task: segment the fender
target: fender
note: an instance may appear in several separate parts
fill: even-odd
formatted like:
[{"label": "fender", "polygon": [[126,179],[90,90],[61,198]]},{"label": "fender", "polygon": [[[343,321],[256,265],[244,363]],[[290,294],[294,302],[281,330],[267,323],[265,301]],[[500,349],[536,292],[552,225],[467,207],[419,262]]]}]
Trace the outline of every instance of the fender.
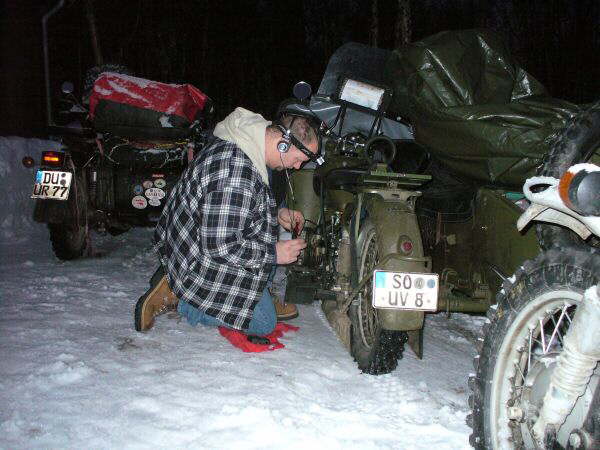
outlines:
[{"label": "fender", "polygon": [[[379,261],[384,260],[382,265],[377,265],[377,269],[411,272],[431,272],[431,258],[424,256],[420,231],[416,215],[414,211],[414,199],[421,193],[413,191],[399,191],[395,196],[389,195],[389,190],[377,192],[372,191],[364,196],[364,205],[362,209],[375,226],[378,238]],[[399,311],[378,309],[378,317],[382,328],[390,330],[405,331],[418,330],[423,327],[424,312],[416,311]],[[400,240],[404,235],[412,241],[413,249],[410,255],[406,255],[400,251],[399,246]],[[365,238],[364,233],[358,233],[357,248],[361,250]],[[359,194],[359,204],[361,199]]]}]

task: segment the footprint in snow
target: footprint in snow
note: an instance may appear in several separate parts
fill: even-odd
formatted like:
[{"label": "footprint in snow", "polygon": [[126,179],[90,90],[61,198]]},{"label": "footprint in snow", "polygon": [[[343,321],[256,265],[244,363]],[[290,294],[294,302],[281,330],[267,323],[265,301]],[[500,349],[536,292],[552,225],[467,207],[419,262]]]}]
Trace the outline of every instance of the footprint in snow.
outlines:
[{"label": "footprint in snow", "polygon": [[135,349],[140,349],[141,347],[134,343],[134,342],[133,338],[125,337],[120,337],[116,339],[117,343],[117,349],[121,351],[125,351]]}]

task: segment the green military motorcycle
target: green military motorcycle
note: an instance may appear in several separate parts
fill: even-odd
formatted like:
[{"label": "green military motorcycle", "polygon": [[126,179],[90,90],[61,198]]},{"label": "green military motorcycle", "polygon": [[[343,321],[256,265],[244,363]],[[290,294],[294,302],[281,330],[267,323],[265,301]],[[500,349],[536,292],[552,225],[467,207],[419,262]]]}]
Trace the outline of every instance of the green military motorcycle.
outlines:
[{"label": "green military motorcycle", "polygon": [[[320,301],[327,318],[364,373],[381,374],[394,370],[407,342],[419,357],[422,353],[422,332],[426,313],[440,312],[485,313],[495,301],[496,292],[523,261],[537,255],[539,246],[535,228],[523,233],[515,229],[516,220],[529,204],[520,191],[523,180],[542,166],[548,169],[598,156],[581,142],[548,159],[547,154],[553,137],[582,111],[577,105],[543,96],[543,88],[507,55],[494,36],[477,30],[443,34],[394,52],[349,42],[333,54],[317,93],[304,92],[280,107],[280,114],[291,112],[314,116],[322,123],[324,165],[307,167],[290,175],[287,204],[301,210],[307,219],[303,235],[308,245],[298,263],[288,268],[286,301],[294,304]],[[573,240],[566,230],[542,227],[538,234],[544,247]],[[494,103],[475,103],[476,98]],[[482,92],[482,84],[492,92]]]},{"label": "green military motorcycle", "polygon": [[[306,167],[290,176],[287,199],[288,205],[303,212],[306,220],[303,234],[307,247],[296,264],[288,267],[286,297],[287,303],[308,303],[321,299],[326,315],[342,341],[351,351],[363,371],[373,374],[388,373],[395,368],[406,341],[413,334],[416,349],[425,311],[438,310],[439,276],[432,272],[432,258],[425,255],[415,208],[420,186],[432,179],[428,174],[402,173],[389,168],[398,151],[402,151],[401,141],[412,146],[412,135],[409,125],[385,118],[385,109],[391,97],[387,88],[352,78],[345,78],[336,98],[316,95],[302,102],[288,102],[281,107],[280,114],[291,113],[317,116],[321,121],[325,164],[317,167]],[[393,287],[399,283],[405,288],[402,293]],[[303,85],[299,83],[294,90],[298,92]],[[374,273],[377,283],[371,283]]]},{"label": "green military motorcycle", "polygon": [[[490,321],[484,328],[475,362],[475,373],[469,378],[471,443],[476,448],[597,448],[600,427],[597,350],[585,348],[590,339],[579,338],[580,348],[593,353],[590,361],[560,362],[573,328],[597,333],[597,326],[572,325],[585,290],[599,282],[600,240],[566,214],[555,215],[552,208],[539,209],[530,197],[545,189],[544,182],[530,188],[528,198],[521,193],[524,180],[534,175],[559,179],[571,165],[584,162],[600,163],[600,102],[583,107],[549,97],[543,87],[512,60],[496,37],[479,29],[440,34],[393,52],[351,43],[340,48],[331,59],[317,94],[311,96],[301,85],[295,90],[299,100],[283,104],[281,110],[316,116],[322,124],[324,164],[297,171],[289,179],[287,202],[303,212],[307,220],[303,234],[308,244],[298,263],[288,268],[286,300],[295,304],[320,300],[327,319],[365,373],[382,375],[395,369],[407,342],[419,357],[423,355],[422,334],[426,314],[438,312],[486,313]],[[599,201],[597,188],[590,201],[596,209]]]}]

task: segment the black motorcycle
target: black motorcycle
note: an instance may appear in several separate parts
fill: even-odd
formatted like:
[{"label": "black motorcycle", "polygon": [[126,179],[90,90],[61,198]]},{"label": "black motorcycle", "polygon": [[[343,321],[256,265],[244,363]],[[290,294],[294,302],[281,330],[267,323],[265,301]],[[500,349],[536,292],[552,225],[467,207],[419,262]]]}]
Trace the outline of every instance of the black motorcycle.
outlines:
[{"label": "black motorcycle", "polygon": [[[59,141],[62,145],[59,151],[43,151],[39,162],[29,155],[22,160],[26,167],[37,167],[31,198],[35,199],[34,220],[48,225],[54,254],[62,260],[75,259],[84,255],[90,250],[90,229],[117,235],[135,226],[152,226],[157,220],[170,191],[189,162],[204,144],[203,131],[210,126],[213,110],[210,99],[204,96],[193,120],[185,120],[168,113],[174,106],[162,105],[168,112],[163,113],[127,103],[128,99],[117,97],[129,84],[139,88],[138,92],[129,92],[130,98],[137,98],[157,86],[163,89],[181,89],[187,96],[189,89],[195,96],[205,95],[188,85],[169,85],[129,76],[118,66],[110,65],[93,69],[88,75],[82,101],[75,96],[72,82],[63,83],[60,110],[54,120],[49,113],[49,134],[51,139]],[[108,92],[107,86],[115,86],[115,80],[122,84],[100,99],[94,97]],[[99,84],[102,79],[108,80],[106,85]]]}]

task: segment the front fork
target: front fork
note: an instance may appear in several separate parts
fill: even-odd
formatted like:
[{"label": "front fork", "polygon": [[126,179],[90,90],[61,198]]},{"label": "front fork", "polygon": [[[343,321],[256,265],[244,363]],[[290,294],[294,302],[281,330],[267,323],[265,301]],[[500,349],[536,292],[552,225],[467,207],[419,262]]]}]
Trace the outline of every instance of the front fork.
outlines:
[{"label": "front fork", "polygon": [[[539,413],[539,417],[532,429],[537,445],[541,448],[546,448],[554,438],[557,431],[573,408],[578,398],[584,393],[600,357],[600,285],[591,287],[585,292],[583,300],[577,309],[564,341],[563,350],[552,374],[550,384]],[[571,436],[577,440],[585,439],[585,432],[576,429],[577,436]]]}]

